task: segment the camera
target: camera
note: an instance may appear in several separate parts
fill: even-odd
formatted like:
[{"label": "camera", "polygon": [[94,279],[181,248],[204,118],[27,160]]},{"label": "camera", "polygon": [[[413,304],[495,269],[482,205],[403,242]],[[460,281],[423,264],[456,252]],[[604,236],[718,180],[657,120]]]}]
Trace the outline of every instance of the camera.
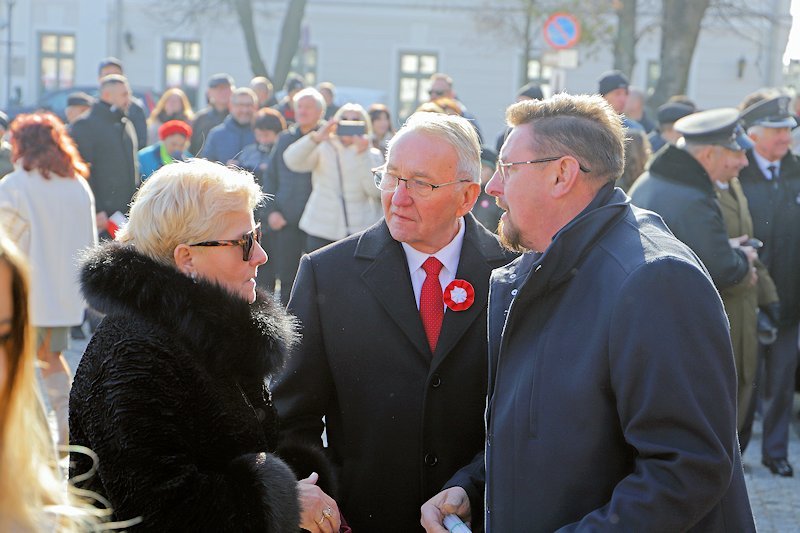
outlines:
[{"label": "camera", "polygon": [[342,120],[338,122],[336,133],[339,136],[360,136],[365,134],[366,130],[366,125],[364,121],[358,121]]}]

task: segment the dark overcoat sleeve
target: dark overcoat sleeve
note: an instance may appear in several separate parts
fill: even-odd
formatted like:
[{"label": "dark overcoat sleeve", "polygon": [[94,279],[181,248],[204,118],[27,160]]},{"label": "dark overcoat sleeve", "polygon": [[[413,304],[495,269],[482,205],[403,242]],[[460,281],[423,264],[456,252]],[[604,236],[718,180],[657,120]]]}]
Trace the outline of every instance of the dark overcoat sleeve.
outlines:
[{"label": "dark overcoat sleeve", "polygon": [[302,257],[289,304],[289,311],[297,317],[302,324],[302,339],[300,345],[294,350],[281,374],[272,385],[273,399],[281,420],[281,437],[297,441],[322,445],[323,418],[335,394],[334,385],[323,342],[319,310],[317,302],[319,296],[312,257],[306,255]]},{"label": "dark overcoat sleeve", "polygon": [[737,284],[749,273],[749,266],[745,253],[730,246],[721,212],[715,200],[711,197],[687,201],[682,210],[678,205],[677,216],[669,217],[668,224],[673,233],[696,253],[706,267],[715,285],[719,291]]},{"label": "dark overcoat sleeve", "polygon": [[565,527],[564,531],[602,531],[622,523],[631,531],[648,530],[683,531],[695,525],[714,508],[728,491],[738,450],[736,431],[736,379],[727,322],[719,296],[704,274],[695,266],[677,259],[663,259],[641,266],[630,274],[613,309],[608,348],[610,379],[625,442],[637,452],[631,472],[616,485],[606,504],[583,517],[580,521]]}]

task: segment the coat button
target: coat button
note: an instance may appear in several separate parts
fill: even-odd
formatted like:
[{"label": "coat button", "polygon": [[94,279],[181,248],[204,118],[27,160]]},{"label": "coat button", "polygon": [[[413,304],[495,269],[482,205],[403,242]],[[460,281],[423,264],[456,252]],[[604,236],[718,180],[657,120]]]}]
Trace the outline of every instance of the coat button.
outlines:
[{"label": "coat button", "polygon": [[517,292],[518,294],[518,288],[517,290],[516,288],[512,290],[511,293],[512,296],[516,296]]},{"label": "coat button", "polygon": [[424,458],[424,461],[427,466],[432,467],[438,464],[438,458],[435,454],[431,453],[427,453]]},{"label": "coat button", "polygon": [[438,374],[434,374],[431,379],[431,385],[433,388],[437,388],[441,385],[442,381],[439,375]]}]

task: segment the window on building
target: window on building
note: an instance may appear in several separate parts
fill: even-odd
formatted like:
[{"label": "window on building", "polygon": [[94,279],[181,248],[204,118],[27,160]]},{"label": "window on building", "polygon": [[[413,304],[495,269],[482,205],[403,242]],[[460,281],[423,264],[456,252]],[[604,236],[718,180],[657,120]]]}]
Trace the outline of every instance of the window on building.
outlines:
[{"label": "window on building", "polygon": [[299,48],[291,62],[291,71],[298,74],[303,77],[307,86],[312,87],[317,84],[317,46],[306,46],[302,48]]},{"label": "window on building", "polygon": [[429,99],[428,92],[430,88],[430,76],[438,71],[438,56],[434,53],[400,52],[397,100],[397,109],[398,119],[401,124],[422,103]]},{"label": "window on building", "polygon": [[74,86],[75,66],[75,36],[71,34],[41,33],[39,37],[39,73],[40,77],[39,88],[39,94],[57,89],[68,88]]},{"label": "window on building", "polygon": [[205,106],[205,101],[198,101],[200,82],[201,43],[197,41],[179,40],[166,40],[164,44],[164,84],[165,88],[179,87],[184,91],[191,102],[195,103],[197,107]]},{"label": "window on building", "polygon": [[552,94],[551,82],[553,75],[553,70],[551,66],[543,64],[540,58],[535,58],[528,61],[527,77],[528,83],[535,83],[539,85],[545,95],[546,96]]}]

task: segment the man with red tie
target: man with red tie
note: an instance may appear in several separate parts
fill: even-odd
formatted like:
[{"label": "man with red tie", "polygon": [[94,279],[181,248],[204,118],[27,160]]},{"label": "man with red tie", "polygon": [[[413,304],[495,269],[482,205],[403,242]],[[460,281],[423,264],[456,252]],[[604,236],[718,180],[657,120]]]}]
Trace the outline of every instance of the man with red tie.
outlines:
[{"label": "man with red tie", "polygon": [[462,117],[419,112],[411,117],[390,142],[386,166],[374,170],[376,186],[381,189],[384,218],[369,229],[303,257],[288,307],[302,322],[300,346],[274,384],[273,397],[281,418],[282,435],[322,445],[323,429],[327,434],[327,452],[338,468],[340,490],[336,497],[343,515],[355,531],[420,532],[419,506],[438,491],[457,469],[483,449],[487,361],[486,311],[489,273],[512,258],[470,212],[480,192],[480,148],[474,128]]}]

